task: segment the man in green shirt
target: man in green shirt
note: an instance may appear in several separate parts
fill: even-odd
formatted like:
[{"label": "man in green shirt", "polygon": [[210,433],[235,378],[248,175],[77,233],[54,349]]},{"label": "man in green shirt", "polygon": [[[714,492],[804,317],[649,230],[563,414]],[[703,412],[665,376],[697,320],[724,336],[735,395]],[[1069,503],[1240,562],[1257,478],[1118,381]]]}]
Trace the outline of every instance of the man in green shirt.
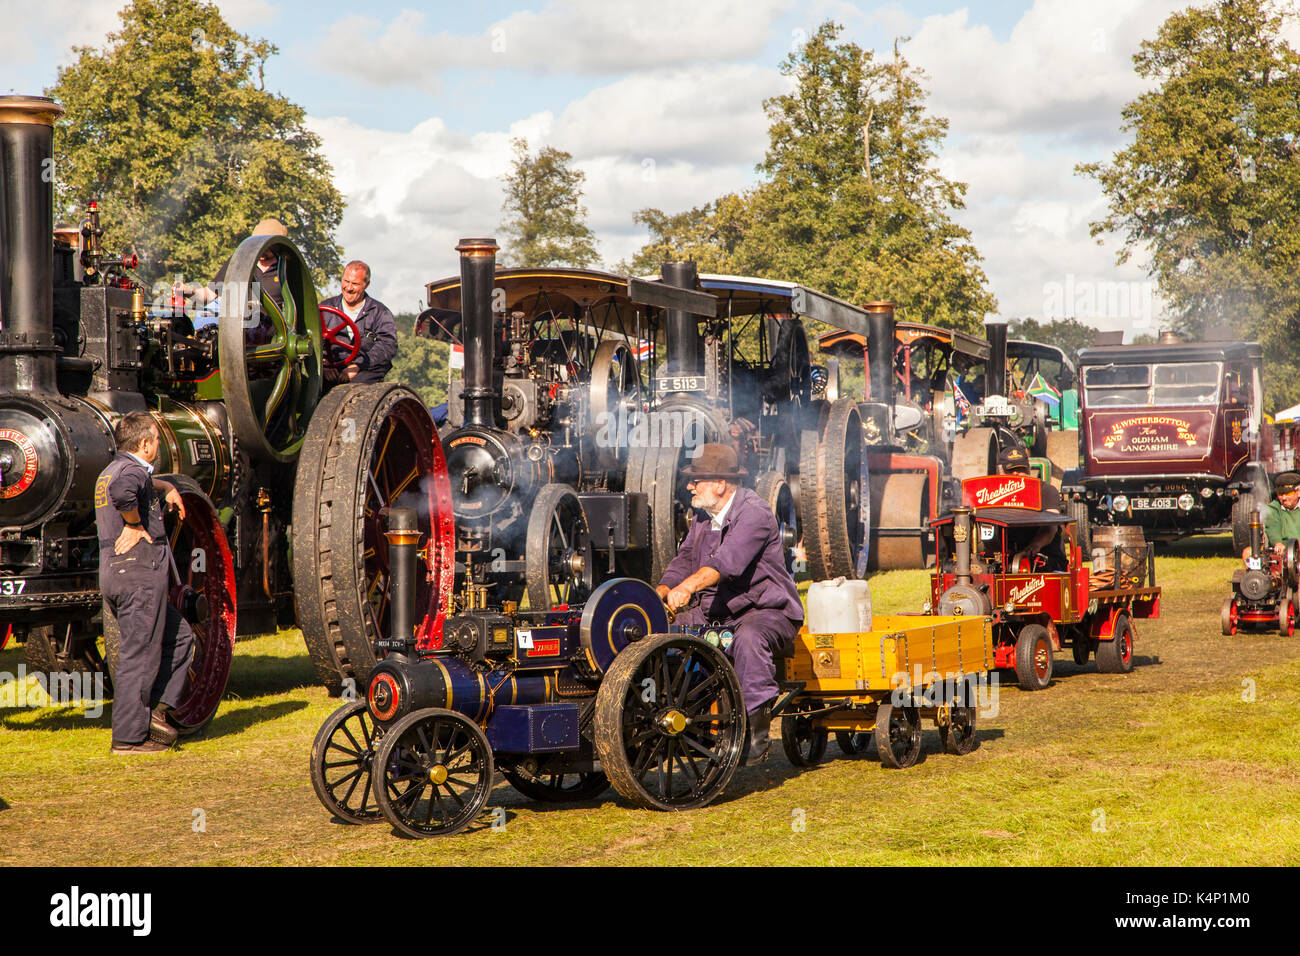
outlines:
[{"label": "man in green shirt", "polygon": [[[1263,525],[1266,545],[1271,544],[1275,551],[1281,551],[1289,539],[1300,539],[1300,474],[1290,471],[1276,475],[1274,479],[1274,491],[1277,497],[1266,506],[1263,515]],[[1243,559],[1249,558],[1249,547],[1243,553]]]}]

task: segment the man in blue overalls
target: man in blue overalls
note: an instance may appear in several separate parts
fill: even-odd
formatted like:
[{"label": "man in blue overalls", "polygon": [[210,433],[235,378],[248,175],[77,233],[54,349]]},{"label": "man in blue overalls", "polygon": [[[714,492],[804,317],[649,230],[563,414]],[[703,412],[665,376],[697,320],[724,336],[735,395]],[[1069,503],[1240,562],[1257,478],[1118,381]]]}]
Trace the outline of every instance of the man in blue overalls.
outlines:
[{"label": "man in blue overalls", "polygon": [[114,429],[118,453],[96,480],[94,499],[100,551],[99,578],[106,620],[115,616],[120,630],[120,647],[114,681],[111,752],[117,754],[165,752],[177,739],[177,730],[167,719],[167,712],[178,703],[184,688],[194,640],[190,626],[168,602],[171,559],[158,495],[184,519],[184,507],[177,489],[168,482],[152,478],[153,462],[159,450],[159,433],[149,413],[137,412],[126,415]]},{"label": "man in blue overalls", "polygon": [[792,642],[804,618],[802,602],[786,564],[775,515],[765,500],[739,483],[747,473],[740,468],[736,452],[730,445],[704,444],[693,463],[681,470],[697,513],[675,559],[667,566],[657,591],[674,612],[684,607],[698,594],[699,604],[678,615],[675,622],[695,627],[715,623],[733,631],[734,641],[728,650],[740,682],[750,727],[748,764],[760,762],[768,756],[771,707],[778,693],[775,654]]}]

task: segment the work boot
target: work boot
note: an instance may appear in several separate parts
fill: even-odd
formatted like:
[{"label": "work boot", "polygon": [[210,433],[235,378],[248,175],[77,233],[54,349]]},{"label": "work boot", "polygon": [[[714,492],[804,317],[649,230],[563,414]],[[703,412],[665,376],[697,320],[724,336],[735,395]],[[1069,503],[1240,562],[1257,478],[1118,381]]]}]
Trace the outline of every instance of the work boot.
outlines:
[{"label": "work boot", "polygon": [[113,755],[148,754],[155,754],[167,752],[170,748],[166,745],[152,739],[147,739],[141,743],[135,744],[120,743],[116,741],[112,742],[111,751]]},{"label": "work boot", "polygon": [[772,701],[768,701],[748,714],[748,737],[746,747],[747,755],[744,761],[745,766],[756,765],[766,760],[770,750],[770,726]]},{"label": "work boot", "polygon": [[165,746],[170,747],[176,744],[179,736],[178,731],[167,719],[167,711],[162,704],[151,711],[150,720],[149,739]]}]

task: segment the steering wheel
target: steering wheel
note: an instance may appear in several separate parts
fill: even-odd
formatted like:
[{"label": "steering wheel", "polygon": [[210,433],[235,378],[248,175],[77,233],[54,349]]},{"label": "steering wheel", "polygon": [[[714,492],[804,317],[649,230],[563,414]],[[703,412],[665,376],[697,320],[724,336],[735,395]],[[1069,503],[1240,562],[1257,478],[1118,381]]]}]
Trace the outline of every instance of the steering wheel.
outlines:
[{"label": "steering wheel", "polygon": [[[359,355],[361,336],[359,330],[355,323],[342,309],[321,304],[318,308],[321,315],[320,320],[323,340],[328,347],[335,347],[350,350],[347,356],[341,360],[323,359],[323,367],[334,369],[346,367]],[[330,313],[339,317],[342,321],[332,326],[327,324],[324,313]],[[350,332],[351,342],[340,341],[339,335],[346,330]],[[327,349],[324,354],[332,354]]]}]

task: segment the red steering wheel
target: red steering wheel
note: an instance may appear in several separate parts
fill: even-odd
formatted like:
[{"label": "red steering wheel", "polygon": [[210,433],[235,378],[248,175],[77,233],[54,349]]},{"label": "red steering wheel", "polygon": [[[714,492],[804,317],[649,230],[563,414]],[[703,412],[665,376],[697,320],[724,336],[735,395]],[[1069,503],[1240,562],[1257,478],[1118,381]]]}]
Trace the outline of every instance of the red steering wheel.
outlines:
[{"label": "red steering wheel", "polygon": [[[333,306],[320,305],[322,338],[330,346],[349,350],[346,357],[338,360],[324,359],[322,364],[327,368],[336,369],[348,366],[359,354],[361,337],[357,324],[341,309]],[[333,326],[327,325],[324,314],[328,312],[336,315],[342,320]],[[339,336],[345,331],[350,331],[351,342],[341,341]]]}]

